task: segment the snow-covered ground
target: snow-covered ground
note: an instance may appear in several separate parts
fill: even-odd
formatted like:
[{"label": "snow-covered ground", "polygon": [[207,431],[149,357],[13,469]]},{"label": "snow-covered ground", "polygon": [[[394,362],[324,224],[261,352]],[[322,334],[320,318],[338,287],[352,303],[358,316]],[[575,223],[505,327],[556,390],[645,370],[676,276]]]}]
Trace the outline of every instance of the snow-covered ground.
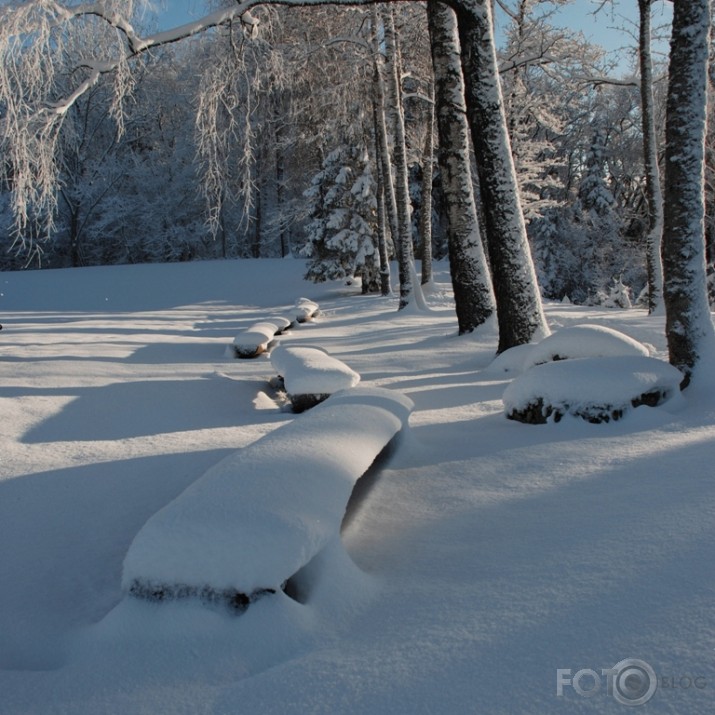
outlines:
[{"label": "snow-covered ground", "polygon": [[[494,323],[469,336],[457,337],[444,266],[437,266],[438,292],[429,297],[430,313],[396,312],[396,299],[360,296],[357,287],[305,284],[302,261],[204,262],[200,263],[0,274],[0,613],[0,714],[5,715],[266,713],[543,714],[628,712],[625,674],[636,672],[657,685],[644,713],[710,714],[715,698],[715,395],[691,392],[658,408],[639,407],[617,422],[594,425],[567,416],[559,424],[527,425],[505,419],[501,394],[517,373],[491,367],[496,340]],[[147,520],[218,462],[296,417],[280,409],[267,382],[275,374],[267,357],[234,361],[225,349],[242,329],[293,306],[301,295],[319,302],[322,316],[280,338],[284,345],[317,344],[361,374],[361,385],[386,387],[407,395],[415,404],[409,426],[358,502],[342,537],[349,560],[338,543],[324,551],[323,578],[309,578],[303,604],[283,594],[263,597],[239,617],[192,601],[152,604],[122,596],[122,564],[133,539]],[[664,358],[662,320],[639,311],[610,311],[550,303],[546,308],[551,327],[596,324],[614,328],[651,347],[651,357]],[[602,674],[628,658],[640,661]]]}]

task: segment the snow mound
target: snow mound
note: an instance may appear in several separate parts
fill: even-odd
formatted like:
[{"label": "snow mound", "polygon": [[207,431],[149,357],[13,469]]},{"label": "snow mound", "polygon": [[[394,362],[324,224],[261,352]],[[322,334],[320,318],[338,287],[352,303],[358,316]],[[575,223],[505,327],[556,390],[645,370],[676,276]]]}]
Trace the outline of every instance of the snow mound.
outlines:
[{"label": "snow mound", "polygon": [[235,357],[240,358],[249,358],[254,357],[266,351],[274,337],[288,327],[291,323],[286,319],[258,322],[240,333],[234,338],[232,346]]},{"label": "snow mound", "polygon": [[558,421],[567,413],[593,422],[601,422],[619,418],[629,409],[643,405],[655,406],[663,403],[679,392],[679,385],[683,376],[676,368],[662,361],[642,356],[612,356],[600,358],[581,358],[545,363],[534,367],[512,381],[503,393],[503,401],[507,417],[525,422],[544,423],[550,420]]},{"label": "snow mound", "polygon": [[389,441],[406,425],[413,403],[401,394],[381,388],[357,388],[338,393],[311,411],[219,462],[168,505],[151,517],[133,540],[124,561],[122,590],[133,595],[158,600],[187,597],[226,602],[240,609],[265,592],[274,592],[338,536],[347,503],[357,479],[366,471]]},{"label": "snow mound", "polygon": [[524,365],[534,346],[534,344],[517,345],[498,354],[490,364],[482,371],[487,374],[516,373],[520,373],[524,370]]},{"label": "snow mound", "polygon": [[295,312],[297,323],[303,323],[312,320],[319,312],[319,305],[316,303],[306,298],[299,298],[295,306]]},{"label": "snow mound", "polygon": [[344,389],[355,387],[360,381],[360,375],[343,362],[332,356],[321,348],[306,346],[279,346],[273,349],[269,357],[274,368],[283,379],[286,392],[291,398],[302,395],[327,396]]},{"label": "snow mound", "polygon": [[533,366],[553,361],[566,359],[621,356],[649,356],[649,351],[646,346],[625,334],[605,326],[586,324],[581,324],[561,329],[532,346],[524,358],[523,369],[527,370]]},{"label": "snow mound", "polygon": [[276,333],[278,335],[283,333],[292,327],[294,323],[290,320],[282,316],[277,316],[270,318],[270,322],[276,325],[278,329]]}]

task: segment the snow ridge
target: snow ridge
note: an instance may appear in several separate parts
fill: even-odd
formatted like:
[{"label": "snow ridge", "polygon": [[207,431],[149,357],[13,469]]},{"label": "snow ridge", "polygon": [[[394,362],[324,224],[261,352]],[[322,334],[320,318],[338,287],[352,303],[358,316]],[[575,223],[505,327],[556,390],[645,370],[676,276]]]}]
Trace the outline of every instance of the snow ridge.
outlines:
[{"label": "snow ridge", "polygon": [[392,438],[406,425],[413,403],[401,394],[381,388],[355,388],[337,393],[311,411],[216,464],[172,502],[152,516],[136,536],[125,558],[122,583],[124,592],[152,600],[191,597],[224,602],[240,610],[266,592],[274,592],[338,536],[345,509],[354,485]]}]

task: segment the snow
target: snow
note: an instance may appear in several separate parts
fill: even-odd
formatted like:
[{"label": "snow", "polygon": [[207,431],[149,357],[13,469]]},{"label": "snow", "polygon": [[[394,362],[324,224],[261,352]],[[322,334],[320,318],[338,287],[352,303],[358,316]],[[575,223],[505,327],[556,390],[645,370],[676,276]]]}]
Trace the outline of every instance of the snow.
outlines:
[{"label": "snow", "polygon": [[524,360],[523,369],[557,359],[561,360],[569,358],[619,356],[649,356],[649,348],[620,331],[602,325],[586,324],[563,328],[535,344],[528,352]]},{"label": "snow", "polygon": [[246,595],[265,589],[276,590],[339,535],[340,526],[353,486],[396,433],[406,424],[411,402],[396,392],[374,389],[345,391],[245,448],[222,460],[148,521],[135,538],[124,561],[122,585],[127,592],[138,583],[157,590],[168,586],[201,590],[208,587],[216,591],[231,589]]},{"label": "snow", "polygon": [[271,351],[270,357],[271,363],[279,375],[283,378],[286,390],[289,395],[328,394],[356,386],[360,380],[360,375],[343,362],[330,355],[322,348],[307,346],[290,346],[280,345]]},{"label": "snow", "polygon": [[[505,419],[502,396],[513,374],[492,368],[497,339],[494,319],[470,335],[458,336],[446,268],[437,263],[430,311],[409,316],[397,311],[397,298],[363,297],[355,286],[304,283],[302,260],[191,263],[0,274],[0,543],[0,712],[5,715],[297,713],[354,714],[482,713],[565,714],[623,712],[605,685],[589,699],[568,686],[556,693],[557,669],[606,669],[628,657],[648,662],[661,680],[645,710],[651,715],[706,715],[712,711],[715,488],[712,469],[715,434],[715,394],[693,384],[679,400],[631,411],[618,422],[594,425],[572,419],[534,427]],[[408,426],[374,474],[359,482],[341,538],[331,539],[298,577],[299,602],[281,592],[259,600],[237,617],[190,600],[156,604],[125,597],[121,587],[123,561],[144,524],[225,459],[231,460],[272,432],[311,416],[283,413],[267,385],[272,371],[266,358],[240,362],[225,356],[226,347],[242,327],[290,309],[302,293],[321,306],[321,319],[294,327],[285,342],[319,345],[360,373],[362,385],[404,394],[415,404]],[[609,326],[653,347],[651,358],[665,360],[664,320],[639,310],[608,310],[553,303],[544,308],[553,331],[587,323]],[[268,461],[286,459],[278,439]],[[687,686],[687,678],[703,677],[706,687]]]},{"label": "snow", "polygon": [[664,361],[642,356],[612,356],[595,358],[581,358],[538,364],[513,381],[504,391],[503,400],[507,414],[524,409],[540,400],[544,404],[559,410],[563,414],[569,412],[573,414],[587,413],[594,407],[622,410],[630,407],[632,401],[646,394],[661,393],[663,402],[679,393],[679,386],[683,378],[682,373]]},{"label": "snow", "polygon": [[[233,343],[235,354],[240,357],[248,353],[254,353],[266,350],[269,344],[280,331],[287,326],[282,322],[272,321],[262,321],[252,325],[251,327],[243,331],[234,338]],[[286,323],[290,323],[286,318]]]},{"label": "snow", "polygon": [[303,297],[298,299],[295,305],[295,309],[296,320],[300,323],[302,323],[312,319],[319,312],[319,305],[308,298]]}]

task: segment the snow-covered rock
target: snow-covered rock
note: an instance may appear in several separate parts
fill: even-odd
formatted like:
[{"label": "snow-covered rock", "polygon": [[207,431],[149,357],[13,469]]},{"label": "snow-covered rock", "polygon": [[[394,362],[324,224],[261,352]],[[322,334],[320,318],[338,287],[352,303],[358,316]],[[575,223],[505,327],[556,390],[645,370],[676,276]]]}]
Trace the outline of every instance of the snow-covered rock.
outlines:
[{"label": "snow-covered rock", "polygon": [[648,347],[620,331],[604,326],[592,324],[581,324],[562,328],[536,343],[516,346],[497,355],[485,372],[499,374],[505,373],[518,374],[538,365],[548,362],[578,358],[616,356],[649,356],[650,352]]},{"label": "snow-covered rock", "polygon": [[401,394],[381,388],[356,388],[341,392],[311,411],[219,462],[168,505],[151,517],[134,539],[125,558],[122,583],[123,590],[136,596],[159,600],[186,597],[225,602],[238,607],[267,592],[275,591],[337,537],[353,486],[395,434],[406,425],[413,403]]},{"label": "snow-covered rock", "polygon": [[653,406],[661,404],[677,393],[683,376],[677,369],[662,361],[642,356],[612,356],[597,358],[581,358],[545,363],[534,367],[512,381],[503,393],[503,401],[507,417],[529,423],[544,423],[550,420],[558,421],[567,413],[595,423],[620,418],[625,411],[643,404]]},{"label": "snow-covered rock", "polygon": [[577,358],[619,356],[649,356],[649,351],[647,347],[624,333],[605,326],[588,324],[581,324],[560,329],[531,347],[524,360],[523,369],[526,370],[536,365],[552,361]]},{"label": "snow-covered rock", "polygon": [[522,372],[526,361],[530,355],[535,344],[526,344],[516,346],[499,353],[484,371],[487,374],[492,374],[499,375],[512,373],[517,374]]},{"label": "snow-covered rock", "polygon": [[280,318],[269,321],[258,322],[240,333],[234,339],[232,345],[233,355],[237,358],[250,358],[255,357],[265,352],[276,335],[284,331],[291,324],[290,321],[284,318]]},{"label": "snow-covered rock", "polygon": [[296,303],[294,311],[298,323],[303,323],[312,320],[319,312],[319,305],[313,301],[306,298],[300,298]]},{"label": "snow-covered rock", "polygon": [[276,325],[278,329],[276,333],[278,335],[282,334],[287,330],[295,324],[290,320],[282,316],[275,316],[270,318],[269,322],[270,322]]},{"label": "snow-covered rock", "polygon": [[308,346],[287,346],[279,345],[270,353],[270,359],[274,368],[282,378],[286,392],[295,406],[305,395],[307,400],[313,398],[315,403],[338,391],[356,386],[360,380],[360,375],[343,362],[329,354],[321,348]]}]

